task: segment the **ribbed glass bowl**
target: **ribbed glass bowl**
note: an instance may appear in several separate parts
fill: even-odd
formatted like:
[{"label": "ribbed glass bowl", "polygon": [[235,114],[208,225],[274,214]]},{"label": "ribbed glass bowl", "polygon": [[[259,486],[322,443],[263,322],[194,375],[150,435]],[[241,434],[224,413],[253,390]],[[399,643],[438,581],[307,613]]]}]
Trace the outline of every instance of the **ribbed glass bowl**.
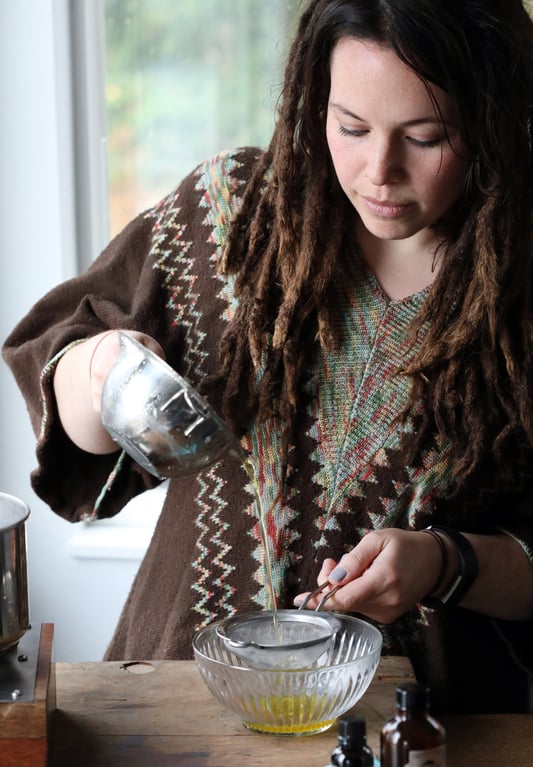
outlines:
[{"label": "ribbed glass bowl", "polygon": [[260,732],[284,735],[308,735],[324,731],[334,724],[335,720],[355,705],[365,693],[373,678],[379,662],[383,637],[377,628],[358,618],[335,614],[340,624],[328,650],[305,668],[257,668],[249,665],[246,659],[232,651],[217,632],[221,621],[210,624],[196,633],[193,639],[194,656],[202,678],[214,697],[224,706],[239,715],[247,728]]}]

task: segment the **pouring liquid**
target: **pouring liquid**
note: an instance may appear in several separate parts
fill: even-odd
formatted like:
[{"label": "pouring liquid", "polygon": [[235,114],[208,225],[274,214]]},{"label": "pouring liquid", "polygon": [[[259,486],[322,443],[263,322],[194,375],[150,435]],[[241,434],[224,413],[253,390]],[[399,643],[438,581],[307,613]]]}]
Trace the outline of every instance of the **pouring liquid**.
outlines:
[{"label": "pouring liquid", "polygon": [[259,485],[254,465],[249,458],[244,458],[243,465],[252,483],[254,491],[256,505],[260,526],[260,530],[264,551],[266,576],[267,584],[270,596],[271,608],[273,616],[274,630],[274,636],[279,644],[281,643],[278,620],[276,599],[273,581],[271,559],[268,544],[268,539],[266,523],[266,516],[259,492]]},{"label": "pouring liquid", "polygon": [[[254,731],[279,735],[301,735],[324,731],[331,727],[336,720],[330,718],[325,712],[328,700],[325,694],[319,695],[303,693],[296,695],[281,695],[261,696],[259,703],[260,707],[270,722],[244,721],[245,726]],[[256,505],[260,526],[260,531],[264,550],[266,578],[270,596],[274,627],[274,637],[280,645],[281,639],[275,593],[272,574],[272,567],[267,534],[266,516],[259,492],[259,485],[254,466],[249,458],[244,458],[243,465],[253,485]],[[318,717],[318,721],[313,724],[307,724],[313,720],[317,710],[324,710],[323,717]]]}]

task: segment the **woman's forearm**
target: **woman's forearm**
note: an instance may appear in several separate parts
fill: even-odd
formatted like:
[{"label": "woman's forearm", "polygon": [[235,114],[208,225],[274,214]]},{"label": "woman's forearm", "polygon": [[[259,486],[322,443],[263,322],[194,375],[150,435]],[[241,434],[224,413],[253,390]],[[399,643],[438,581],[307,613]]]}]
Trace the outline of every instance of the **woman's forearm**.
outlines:
[{"label": "woman's forearm", "polygon": [[468,539],[475,551],[479,562],[479,575],[461,601],[461,606],[504,620],[520,620],[533,618],[533,566],[518,542],[506,534],[486,535],[465,534],[463,535]]}]

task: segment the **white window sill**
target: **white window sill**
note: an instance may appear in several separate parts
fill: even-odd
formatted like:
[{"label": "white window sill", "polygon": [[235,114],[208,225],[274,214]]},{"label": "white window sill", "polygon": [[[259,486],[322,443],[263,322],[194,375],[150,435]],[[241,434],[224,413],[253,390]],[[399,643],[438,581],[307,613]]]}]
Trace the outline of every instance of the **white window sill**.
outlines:
[{"label": "white window sill", "polygon": [[67,541],[67,553],[73,558],[82,559],[136,560],[140,562],[147,550],[165,498],[168,482],[164,482],[156,488],[145,492],[132,499],[117,516],[107,520],[83,523],[77,526],[77,532]]},{"label": "white window sill", "polygon": [[132,527],[127,528],[107,526],[103,527],[87,526],[82,532],[69,540],[67,544],[67,551],[70,556],[77,559],[100,559],[123,560],[142,560],[150,542],[152,532],[149,528],[143,527],[136,528]]}]

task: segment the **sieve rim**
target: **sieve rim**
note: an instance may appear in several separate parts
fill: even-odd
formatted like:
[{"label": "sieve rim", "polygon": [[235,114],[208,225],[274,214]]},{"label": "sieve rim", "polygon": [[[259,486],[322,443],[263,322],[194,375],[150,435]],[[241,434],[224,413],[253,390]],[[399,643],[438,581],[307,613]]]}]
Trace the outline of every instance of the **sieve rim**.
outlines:
[{"label": "sieve rim", "polygon": [[262,611],[255,613],[246,613],[221,621],[216,628],[216,634],[229,646],[235,648],[251,648],[278,653],[285,653],[292,650],[311,647],[332,638],[337,632],[341,626],[341,622],[330,613],[319,613],[315,611],[277,610],[277,616],[279,623],[304,623],[324,628],[324,632],[312,638],[290,643],[263,644],[253,640],[245,641],[241,639],[232,638],[230,634],[231,628],[237,625],[241,626],[246,623],[255,623],[259,625],[273,622],[273,611]]}]

